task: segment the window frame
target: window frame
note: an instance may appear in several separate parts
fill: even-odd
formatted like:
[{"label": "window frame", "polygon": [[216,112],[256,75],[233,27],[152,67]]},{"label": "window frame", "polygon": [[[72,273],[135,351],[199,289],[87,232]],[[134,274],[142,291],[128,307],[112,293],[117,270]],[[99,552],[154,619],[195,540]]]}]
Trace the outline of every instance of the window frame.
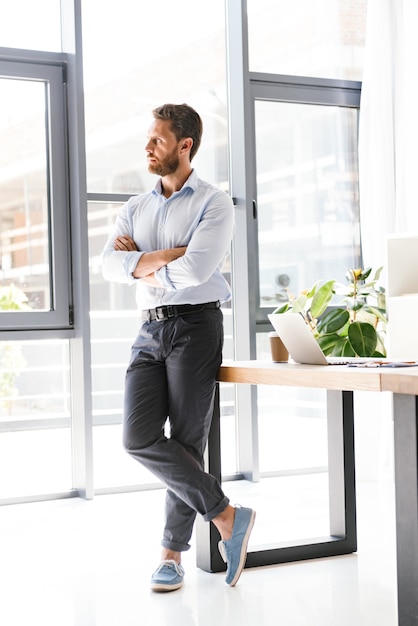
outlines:
[{"label": "window frame", "polygon": [[[250,102],[252,125],[251,131],[254,148],[253,152],[255,156],[255,101],[268,101],[307,105],[317,105],[360,109],[361,83],[355,81],[269,74],[249,72],[250,90]],[[276,307],[260,306],[259,261],[257,216],[253,207],[253,215],[252,226],[254,230],[252,252],[254,256],[253,263],[255,275],[256,308],[255,306],[256,332],[265,332],[272,329],[266,314],[273,312]],[[252,182],[253,186],[252,200],[252,207],[257,206],[256,160],[254,155]]]},{"label": "window frame", "polygon": [[27,51],[0,48],[0,78],[44,82],[46,90],[47,121],[46,126],[47,154],[47,177],[49,200],[48,244],[49,248],[50,286],[51,310],[9,312],[2,311],[0,317],[0,329],[3,334],[8,331],[31,331],[64,329],[71,330],[73,326],[73,317],[71,267],[71,253],[69,201],[67,124],[66,103],[66,64],[64,54],[46,53],[29,55]]},{"label": "window frame", "polygon": [[[227,20],[227,49],[228,53],[227,74],[228,78],[230,151],[229,156],[231,194],[234,198],[236,226],[231,259],[234,288],[233,295],[233,319],[235,343],[235,360],[253,360],[257,358],[257,335],[272,330],[267,316],[268,308],[260,310],[259,299],[258,234],[257,217],[255,139],[255,116],[254,97],[277,97],[279,91],[284,101],[312,104],[316,102],[326,103],[325,94],[332,100],[328,104],[345,106],[347,96],[351,106],[360,107],[361,82],[355,81],[249,72],[247,5],[246,1],[225,0]],[[260,480],[260,461],[259,457],[257,389],[253,386],[240,386],[236,388],[236,412],[240,417],[238,440],[239,471],[248,479],[255,481]]]}]

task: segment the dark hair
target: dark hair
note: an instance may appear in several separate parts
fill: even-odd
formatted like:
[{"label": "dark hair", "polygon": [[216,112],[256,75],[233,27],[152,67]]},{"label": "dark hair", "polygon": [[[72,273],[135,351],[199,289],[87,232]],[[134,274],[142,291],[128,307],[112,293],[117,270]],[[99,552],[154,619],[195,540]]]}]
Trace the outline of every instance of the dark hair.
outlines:
[{"label": "dark hair", "polygon": [[202,121],[198,113],[191,107],[184,103],[182,104],[165,104],[155,108],[152,112],[155,119],[168,120],[171,122],[171,129],[178,141],[189,136],[194,141],[190,151],[190,162],[193,159],[200,145],[203,128]]}]

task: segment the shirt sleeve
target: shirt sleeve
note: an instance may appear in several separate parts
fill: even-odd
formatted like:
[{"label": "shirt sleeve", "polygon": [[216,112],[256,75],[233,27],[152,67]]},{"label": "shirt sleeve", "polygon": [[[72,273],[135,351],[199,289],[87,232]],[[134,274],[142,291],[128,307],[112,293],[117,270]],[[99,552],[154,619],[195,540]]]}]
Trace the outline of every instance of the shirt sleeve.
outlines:
[{"label": "shirt sleeve", "polygon": [[144,252],[136,251],[115,251],[113,245],[116,238],[122,235],[128,235],[133,238],[132,217],[130,213],[130,200],[122,208],[117,218],[113,229],[104,247],[102,254],[102,270],[103,276],[106,280],[120,283],[131,284],[135,283],[137,279],[133,277],[133,272],[139,260]]},{"label": "shirt sleeve", "polygon": [[225,192],[218,190],[207,199],[205,208],[188,244],[186,254],[158,270],[155,275],[164,288],[170,291],[183,289],[205,283],[222,265],[229,250],[234,227],[234,209],[232,199]]}]

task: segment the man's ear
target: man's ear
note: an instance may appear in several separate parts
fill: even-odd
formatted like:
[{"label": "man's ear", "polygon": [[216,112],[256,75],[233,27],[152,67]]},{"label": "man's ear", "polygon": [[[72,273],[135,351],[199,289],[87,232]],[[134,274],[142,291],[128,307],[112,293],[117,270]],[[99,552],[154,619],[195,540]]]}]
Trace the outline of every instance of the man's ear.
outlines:
[{"label": "man's ear", "polygon": [[193,139],[189,137],[188,137],[181,140],[181,150],[182,152],[189,151],[189,153],[193,145]]}]

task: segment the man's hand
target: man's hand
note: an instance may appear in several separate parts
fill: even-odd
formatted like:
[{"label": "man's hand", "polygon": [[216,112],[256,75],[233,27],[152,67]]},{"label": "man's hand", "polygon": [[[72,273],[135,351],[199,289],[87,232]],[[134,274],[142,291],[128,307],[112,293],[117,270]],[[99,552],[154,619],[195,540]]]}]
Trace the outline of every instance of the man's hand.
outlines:
[{"label": "man's hand", "polygon": [[[157,270],[185,254],[187,246],[166,249],[150,252],[146,252],[142,254],[133,273],[133,277],[143,279],[149,284],[157,287],[161,287],[161,285],[154,275]],[[121,235],[116,238],[114,242],[114,247],[115,251],[138,251],[138,248],[134,240],[128,235]]]},{"label": "man's hand", "polygon": [[172,248],[145,253],[141,257],[132,275],[136,278],[144,278],[154,274],[157,270],[185,254],[187,247],[183,245],[182,247]]},{"label": "man's hand", "polygon": [[118,251],[139,251],[134,241],[129,235],[123,235],[116,238],[114,244],[114,249]]}]

